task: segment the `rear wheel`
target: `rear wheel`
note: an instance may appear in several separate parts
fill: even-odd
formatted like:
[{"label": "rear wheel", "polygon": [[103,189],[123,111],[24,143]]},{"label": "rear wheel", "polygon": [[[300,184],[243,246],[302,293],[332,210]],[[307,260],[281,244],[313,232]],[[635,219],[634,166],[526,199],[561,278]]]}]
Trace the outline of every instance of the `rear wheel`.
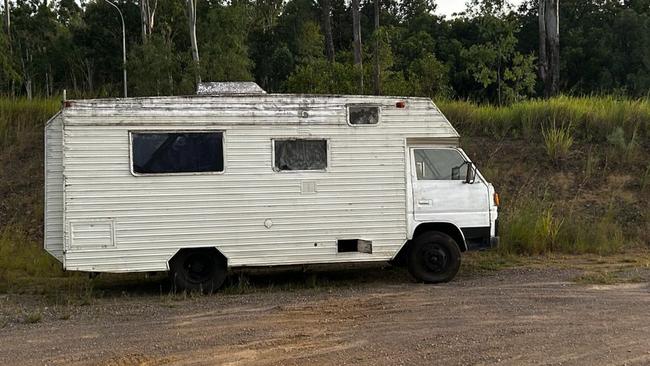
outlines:
[{"label": "rear wheel", "polygon": [[408,256],[408,269],[412,276],[421,281],[428,283],[436,283],[447,282],[453,279],[460,267],[461,260],[459,247],[455,240],[445,233],[435,231],[431,231],[420,234],[412,243]]},{"label": "rear wheel", "polygon": [[170,274],[173,287],[175,291],[200,291],[204,293],[211,293],[219,289],[224,283],[227,273],[227,264],[225,258],[217,251],[213,248],[200,248],[198,249],[184,249],[175,255],[170,262]]}]

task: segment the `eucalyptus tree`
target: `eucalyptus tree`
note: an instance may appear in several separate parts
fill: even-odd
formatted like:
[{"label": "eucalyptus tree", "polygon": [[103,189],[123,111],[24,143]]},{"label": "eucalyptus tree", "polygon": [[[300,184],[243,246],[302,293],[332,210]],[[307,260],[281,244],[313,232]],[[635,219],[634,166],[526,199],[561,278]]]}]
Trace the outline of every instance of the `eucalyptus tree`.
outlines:
[{"label": "eucalyptus tree", "polygon": [[539,63],[538,61],[539,76],[544,85],[544,93],[547,98],[558,93],[559,89],[560,69],[559,16],[559,0],[538,0],[539,46]]}]

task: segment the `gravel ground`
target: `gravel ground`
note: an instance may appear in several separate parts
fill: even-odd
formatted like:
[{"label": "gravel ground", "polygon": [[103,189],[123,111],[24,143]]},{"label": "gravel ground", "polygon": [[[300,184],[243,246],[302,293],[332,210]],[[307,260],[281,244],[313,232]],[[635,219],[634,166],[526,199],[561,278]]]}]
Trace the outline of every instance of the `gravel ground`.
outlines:
[{"label": "gravel ground", "polygon": [[[0,331],[0,365],[48,364],[55,365],[157,365],[161,364],[200,365],[347,365],[523,365],[650,365],[650,285],[646,282],[611,285],[589,285],[572,283],[577,271],[562,269],[509,269],[482,275],[464,275],[446,285],[415,284],[401,271],[368,267],[358,281],[340,283],[335,280],[312,288],[281,289],[270,286],[257,287],[242,294],[221,293],[213,296],[171,296],[152,289],[137,294],[117,293],[105,295],[85,305],[50,305],[34,295],[0,295],[0,314],[25,314],[22,321],[5,320]],[[43,318],[25,321],[36,308]]]}]

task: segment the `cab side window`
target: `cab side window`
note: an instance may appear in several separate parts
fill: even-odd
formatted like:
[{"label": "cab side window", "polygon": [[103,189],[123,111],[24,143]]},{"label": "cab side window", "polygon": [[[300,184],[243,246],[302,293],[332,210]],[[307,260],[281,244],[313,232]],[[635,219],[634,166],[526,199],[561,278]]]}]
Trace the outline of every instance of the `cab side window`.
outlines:
[{"label": "cab side window", "polygon": [[465,160],[458,151],[451,149],[414,149],[415,166],[418,180],[462,180],[466,177],[468,166],[465,162]]}]

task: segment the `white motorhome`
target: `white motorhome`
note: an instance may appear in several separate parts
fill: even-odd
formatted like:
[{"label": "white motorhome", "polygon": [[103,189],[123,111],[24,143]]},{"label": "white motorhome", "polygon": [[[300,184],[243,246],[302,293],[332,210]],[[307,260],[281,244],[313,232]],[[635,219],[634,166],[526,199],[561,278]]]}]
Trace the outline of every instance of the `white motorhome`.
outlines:
[{"label": "white motorhome", "polygon": [[460,252],[498,244],[497,219],[498,196],[459,146],[459,134],[430,99],[408,97],[266,94],[253,84],[214,84],[200,87],[200,96],[78,100],[69,100],[45,126],[45,250],[62,262],[66,270],[97,272],[170,271],[174,285],[182,289],[212,291],[221,286],[229,268],[240,267],[383,261],[405,263],[414,277],[425,282],[451,281],[460,267]]}]

